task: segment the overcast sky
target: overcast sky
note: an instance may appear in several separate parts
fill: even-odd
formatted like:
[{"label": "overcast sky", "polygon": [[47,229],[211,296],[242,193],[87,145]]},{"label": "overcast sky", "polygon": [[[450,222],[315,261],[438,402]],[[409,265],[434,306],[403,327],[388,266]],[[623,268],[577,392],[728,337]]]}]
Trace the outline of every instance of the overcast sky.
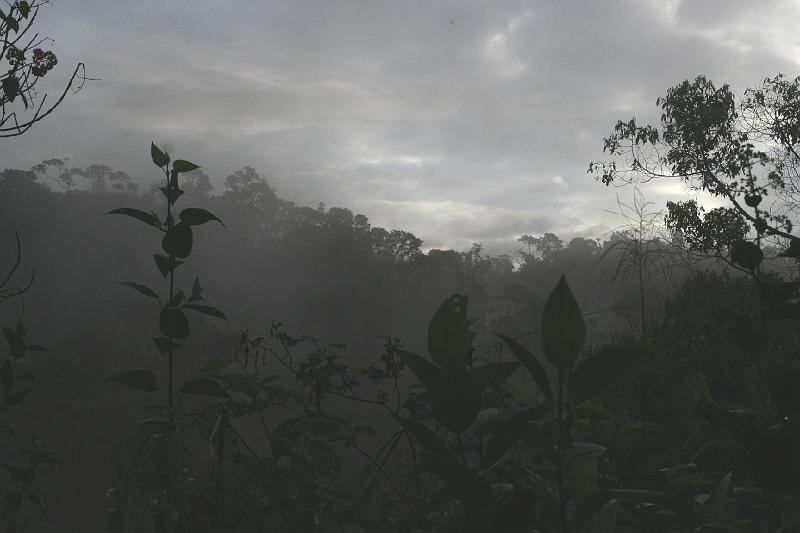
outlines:
[{"label": "overcast sky", "polygon": [[[669,86],[702,73],[739,91],[779,72],[796,77],[800,60],[799,1],[684,0],[478,1],[323,0],[251,1],[57,0],[41,12],[37,30],[52,37],[60,65],[47,81],[55,89],[79,59],[95,80],[24,137],[0,142],[3,167],[27,168],[46,158],[70,156],[79,164],[105,163],[149,184],[158,176],[149,159],[149,141],[173,147],[173,155],[199,163],[219,186],[224,177],[245,165],[253,166],[284,198],[310,205],[342,206],[367,215],[374,225],[413,231],[430,247],[464,248],[481,241],[493,253],[513,252],[517,236],[551,231],[563,236],[601,237],[619,221],[603,211],[615,208],[616,193],[628,200],[631,189],[607,189],[585,173],[589,161],[602,157],[602,140],[618,119],[657,117],[655,101]],[[645,188],[646,198],[662,205],[668,199],[686,196],[678,185],[667,183]]]}]

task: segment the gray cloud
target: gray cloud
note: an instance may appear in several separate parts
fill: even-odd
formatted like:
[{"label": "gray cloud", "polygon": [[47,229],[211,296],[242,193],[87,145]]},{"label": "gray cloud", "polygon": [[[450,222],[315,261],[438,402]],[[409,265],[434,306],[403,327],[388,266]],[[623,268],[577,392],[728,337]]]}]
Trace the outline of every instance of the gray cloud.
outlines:
[{"label": "gray cloud", "polygon": [[[566,238],[581,233],[597,237],[618,223],[603,210],[615,208],[615,195],[585,174],[588,161],[601,157],[602,140],[617,118],[657,118],[654,100],[673,84],[700,73],[742,89],[777,71],[794,72],[799,60],[792,22],[800,13],[794,3],[776,0],[758,5],[758,24],[753,24],[753,4],[741,1],[635,0],[556,2],[391,2],[343,0],[332,2],[239,2],[224,5],[203,1],[121,3],[61,0],[41,14],[41,31],[54,37],[62,68],[48,81],[54,89],[70,63],[83,59],[97,78],[52,117],[23,138],[2,142],[0,153],[6,166],[28,167],[47,157],[70,155],[82,163],[104,162],[148,182],[154,177],[146,152],[150,140],[173,144],[180,156],[198,161],[217,182],[240,166],[253,165],[283,196],[300,203],[342,205],[366,213],[374,224],[413,230],[431,246],[463,247],[480,240],[495,252],[514,250],[517,235],[554,231]],[[659,204],[684,193],[680,187],[664,184],[644,188],[647,198]]]}]

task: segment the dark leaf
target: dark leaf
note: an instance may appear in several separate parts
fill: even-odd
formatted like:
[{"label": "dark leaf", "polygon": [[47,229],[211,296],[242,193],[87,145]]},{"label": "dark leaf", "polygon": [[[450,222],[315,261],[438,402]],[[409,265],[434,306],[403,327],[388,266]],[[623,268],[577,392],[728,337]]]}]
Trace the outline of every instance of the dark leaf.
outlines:
[{"label": "dark leaf", "polygon": [[518,441],[526,436],[526,427],[529,422],[541,419],[551,411],[551,405],[547,403],[538,406],[526,409],[515,414],[504,420],[498,421],[496,428],[492,434],[486,449],[486,461],[488,465],[492,465],[502,458],[506,451]]},{"label": "dark leaf", "polygon": [[27,19],[29,15],[30,11],[30,4],[26,1],[24,0],[20,0],[17,4],[19,10],[21,15],[25,18]]},{"label": "dark leaf", "polygon": [[[20,90],[20,84],[18,79],[13,74],[9,74],[8,77],[4,78],[1,83],[4,94],[6,98],[9,102],[13,102],[19,94]],[[8,18],[7,21],[12,21],[14,18]]]},{"label": "dark leaf", "polygon": [[162,168],[169,163],[170,159],[168,155],[160,150],[154,143],[151,143],[151,157],[154,164],[160,168]]},{"label": "dark leaf", "polygon": [[443,378],[434,388],[430,389],[433,411],[439,421],[448,429],[456,433],[461,433],[469,427],[475,420],[481,408],[482,392],[480,387],[473,376],[465,369],[456,368],[448,369],[443,375]]},{"label": "dark leaf", "polygon": [[738,325],[727,328],[727,332],[734,341],[737,346],[746,352],[752,355],[758,353],[766,347],[766,340],[763,334],[751,327],[746,325]]},{"label": "dark leaf", "polygon": [[630,345],[626,346],[613,346],[602,349],[594,353],[575,370],[570,381],[571,399],[574,406],[603,392],[612,384],[620,379],[642,361],[648,352],[646,347],[642,345]]},{"label": "dark leaf", "polygon": [[224,226],[221,220],[207,210],[198,208],[185,208],[180,214],[180,220],[190,225],[201,225],[211,221],[216,221]]},{"label": "dark leaf", "polygon": [[186,303],[183,307],[208,315],[226,320],[226,317],[224,313],[215,307],[202,305],[191,303]]},{"label": "dark leaf", "polygon": [[168,201],[170,206],[174,206],[175,203],[180,196],[184,194],[184,192],[175,186],[165,187],[160,187],[159,189]]},{"label": "dark leaf", "polygon": [[192,230],[190,225],[182,222],[169,229],[162,240],[162,247],[168,255],[183,258],[187,257],[191,252],[193,241],[193,237]]},{"label": "dark leaf", "polygon": [[544,368],[535,356],[525,347],[513,338],[501,334],[497,334],[506,344],[512,352],[524,365],[544,396],[546,402],[552,402],[552,391],[547,374]]},{"label": "dark leaf", "polygon": [[150,226],[161,229],[161,223],[158,217],[152,213],[147,213],[141,210],[133,208],[119,208],[108,212],[107,214],[117,214],[129,216],[141,221]]},{"label": "dark leaf", "polygon": [[180,173],[188,172],[201,168],[197,165],[188,161],[178,159],[173,162],[173,171]]},{"label": "dark leaf", "polygon": [[604,489],[591,494],[583,499],[576,512],[576,521],[580,527],[610,500],[619,500],[640,503],[664,503],[668,501],[669,495],[663,492],[633,489]]},{"label": "dark leaf", "polygon": [[789,244],[788,248],[779,255],[796,259],[800,259],[800,238],[792,237]]},{"label": "dark leaf", "polygon": [[20,31],[19,30],[19,24],[17,20],[12,16],[7,16],[5,20],[5,21],[9,26],[12,29],[16,32]]},{"label": "dark leaf", "polygon": [[458,367],[464,367],[471,356],[472,342],[474,335],[469,329],[469,323],[467,317],[467,299],[465,295],[454,294],[445,300],[441,305],[430,322],[428,329],[428,346],[431,357],[441,368]]},{"label": "dark leaf", "polygon": [[484,389],[498,386],[508,380],[516,371],[520,367],[520,363],[515,361],[502,361],[500,362],[490,363],[474,368],[471,372],[478,383]]},{"label": "dark leaf", "polygon": [[577,357],[583,346],[586,334],[584,321],[579,307],[567,283],[566,279],[563,274],[558,283],[548,297],[544,307],[542,318],[542,333],[543,347],[546,358],[557,368],[562,371],[568,369]]},{"label": "dark leaf", "polygon": [[30,393],[31,389],[21,389],[6,395],[4,399],[4,404],[9,407],[15,405],[19,403]]},{"label": "dark leaf", "polygon": [[16,359],[21,359],[26,355],[27,347],[24,341],[24,333],[18,330],[16,331],[4,326],[3,331],[9,346],[9,352],[12,357]]},{"label": "dark leaf", "polygon": [[156,389],[156,380],[155,376],[151,371],[145,370],[133,370],[109,377],[107,380],[121,384],[128,387],[147,392],[154,392]]},{"label": "dark leaf", "polygon": [[447,443],[432,430],[426,426],[416,421],[398,416],[394,417],[401,423],[405,430],[427,450],[431,454],[435,456],[445,456],[449,453]]},{"label": "dark leaf", "polygon": [[432,363],[426,359],[416,354],[399,349],[398,354],[399,358],[407,365],[425,387],[429,389],[435,388],[442,379],[442,371]]},{"label": "dark leaf", "polygon": [[115,284],[126,286],[138,292],[143,295],[153,298],[158,299],[157,293],[151,289],[143,285],[137,283],[131,282],[116,282]]},{"label": "dark leaf", "polygon": [[203,395],[229,399],[230,395],[220,383],[211,379],[204,377],[200,377],[186,382],[181,388],[181,392],[195,394],[203,394]]},{"label": "dark leaf", "polygon": [[183,346],[184,345],[173,340],[170,345],[170,339],[167,337],[153,336],[154,343],[157,348],[162,355],[170,352],[170,346],[172,347],[173,351]]},{"label": "dark leaf", "polygon": [[185,315],[180,309],[172,308],[166,308],[161,311],[159,321],[159,325],[161,333],[166,336],[182,339],[187,337],[190,330],[188,321]]},{"label": "dark leaf", "polygon": [[154,254],[155,262],[161,274],[165,277],[173,270],[185,262],[159,254]]}]

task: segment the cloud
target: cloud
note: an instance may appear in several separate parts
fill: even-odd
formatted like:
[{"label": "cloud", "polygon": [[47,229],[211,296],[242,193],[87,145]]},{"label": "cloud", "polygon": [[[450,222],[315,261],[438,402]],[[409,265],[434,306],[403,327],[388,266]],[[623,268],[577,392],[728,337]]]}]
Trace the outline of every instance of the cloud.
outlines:
[{"label": "cloud", "polygon": [[[410,229],[432,246],[464,247],[477,240],[516,247],[514,235],[550,231],[568,236],[583,232],[594,237],[617,224],[603,209],[614,209],[615,195],[585,174],[588,161],[602,157],[602,140],[617,119],[635,116],[656,121],[655,99],[673,84],[701,73],[740,90],[778,71],[794,72],[800,60],[792,23],[800,14],[794,2],[775,0],[757,5],[739,0],[634,0],[488,3],[480,1],[268,2],[237,3],[222,9],[207,0],[126,3],[60,0],[41,14],[39,31],[54,37],[61,67],[46,81],[56,89],[70,64],[84,59],[92,76],[102,78],[67,100],[59,111],[21,139],[2,141],[0,152],[6,166],[29,167],[40,160],[69,153],[81,163],[105,162],[147,183],[153,177],[147,153],[149,142],[172,143],[180,156],[200,163],[217,183],[241,165],[254,166],[283,196],[300,203],[338,205],[363,210],[376,225]],[[659,202],[684,196],[679,187],[644,187],[647,199]]]}]

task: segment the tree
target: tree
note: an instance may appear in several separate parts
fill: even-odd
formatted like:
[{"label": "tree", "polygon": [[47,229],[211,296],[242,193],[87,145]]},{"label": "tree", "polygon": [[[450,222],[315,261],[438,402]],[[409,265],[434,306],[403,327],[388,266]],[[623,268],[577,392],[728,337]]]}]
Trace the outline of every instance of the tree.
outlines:
[{"label": "tree", "polygon": [[[77,80],[78,84],[74,92],[80,90],[86,80],[84,63],[77,64],[58,99],[50,107],[46,107],[48,94],[39,95],[36,90],[38,84],[58,63],[57,57],[53,51],[43,49],[50,39],[35,33],[29,39],[29,34],[42,6],[49,4],[51,0],[36,0],[30,1],[21,0],[8,4],[8,13],[0,12],[0,65],[4,65],[5,74],[0,77],[0,138],[19,136],[29,130],[33,125],[52,113],[62,103]],[[22,102],[23,110],[18,110],[18,102]]]},{"label": "tree", "polygon": [[[800,247],[791,234],[796,195],[800,185],[800,78],[789,81],[781,74],[773,78],[766,78],[760,87],[747,89],[739,102],[727,84],[717,88],[712,81],[700,75],[692,82],[687,80],[669,90],[656,103],[662,109],[660,126],[640,126],[634,117],[627,122],[618,121],[612,134],[604,140],[604,151],[613,157],[611,161],[589,163],[589,171],[606,185],[618,182],[644,182],[654,179],[680,179],[693,189],[726,199],[731,207],[714,209],[705,214],[697,204],[682,202],[668,203],[667,223],[671,230],[680,232],[690,247],[701,250],[726,248],[730,251],[745,238],[748,230],[755,230],[757,244],[767,235],[792,244],[789,255],[800,256]],[[776,197],[769,206],[763,207],[762,202],[769,194]]]}]

